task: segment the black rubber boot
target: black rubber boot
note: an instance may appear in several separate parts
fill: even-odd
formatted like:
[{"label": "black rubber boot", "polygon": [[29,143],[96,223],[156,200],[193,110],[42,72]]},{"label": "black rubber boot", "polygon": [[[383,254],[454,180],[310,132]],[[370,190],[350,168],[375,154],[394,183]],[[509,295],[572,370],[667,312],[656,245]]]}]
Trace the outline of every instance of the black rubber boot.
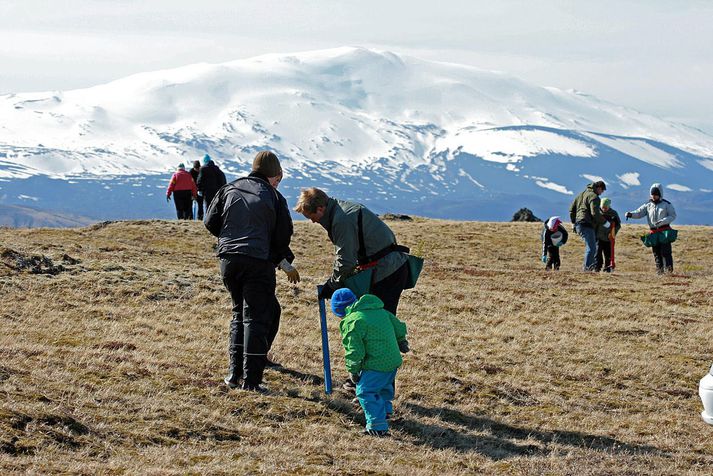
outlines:
[{"label": "black rubber boot", "polygon": [[225,384],[230,388],[234,389],[240,386],[240,381],[242,377],[242,353],[236,352],[229,352],[229,358],[230,362],[228,375],[224,379]]},{"label": "black rubber boot", "polygon": [[228,375],[223,380],[230,389],[239,388],[243,373],[243,356],[242,331],[242,322],[231,322],[231,330],[229,338],[229,370]]}]

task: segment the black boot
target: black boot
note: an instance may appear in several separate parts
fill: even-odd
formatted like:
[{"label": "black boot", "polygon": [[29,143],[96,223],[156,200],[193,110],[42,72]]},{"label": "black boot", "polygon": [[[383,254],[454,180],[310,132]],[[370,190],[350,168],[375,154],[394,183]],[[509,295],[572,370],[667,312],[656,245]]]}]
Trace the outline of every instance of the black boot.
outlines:
[{"label": "black boot", "polygon": [[228,374],[224,379],[225,384],[231,389],[234,389],[240,386],[240,381],[242,377],[242,352],[234,352],[230,351],[229,354],[229,370]]},{"label": "black boot", "polygon": [[232,320],[230,329],[228,350],[229,354],[229,370],[228,374],[224,379],[224,381],[229,388],[233,389],[239,387],[243,374],[243,347],[242,322],[235,319]]}]

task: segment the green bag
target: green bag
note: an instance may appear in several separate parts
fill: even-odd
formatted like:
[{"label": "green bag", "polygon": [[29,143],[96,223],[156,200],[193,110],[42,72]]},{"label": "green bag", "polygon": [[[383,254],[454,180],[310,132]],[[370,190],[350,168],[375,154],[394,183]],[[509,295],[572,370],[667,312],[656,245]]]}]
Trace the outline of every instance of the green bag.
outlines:
[{"label": "green bag", "polygon": [[671,228],[667,228],[669,229],[662,230],[655,233],[650,233],[644,234],[640,237],[643,243],[647,247],[652,247],[657,245],[662,244],[672,243],[676,241],[677,237],[678,231]]},{"label": "green bag", "polygon": [[404,289],[409,289],[414,288],[422,270],[424,262],[423,258],[411,255],[407,255],[407,260],[408,268],[409,272],[407,282]]},{"label": "green bag", "polygon": [[359,272],[345,279],[344,282],[345,287],[349,288],[358,298],[369,293],[371,287],[373,275],[373,269],[371,268]]},{"label": "green bag", "polygon": [[[374,269],[370,268],[355,274],[344,280],[344,286],[350,289],[358,298],[369,293],[372,285]],[[407,255],[408,277],[404,289],[409,289],[414,288],[419,277],[423,267],[424,259],[411,255]]]}]

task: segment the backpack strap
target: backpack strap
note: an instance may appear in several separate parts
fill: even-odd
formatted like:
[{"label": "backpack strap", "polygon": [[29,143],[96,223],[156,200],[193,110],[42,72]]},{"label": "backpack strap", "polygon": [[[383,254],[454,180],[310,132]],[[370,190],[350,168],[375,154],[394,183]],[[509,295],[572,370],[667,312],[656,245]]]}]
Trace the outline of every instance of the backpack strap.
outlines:
[{"label": "backpack strap", "polygon": [[358,233],[359,247],[357,253],[357,262],[367,262],[366,258],[366,253],[364,237],[363,232],[363,208],[359,207],[357,223],[358,225]]},{"label": "backpack strap", "polygon": [[362,212],[363,208],[359,208],[357,223],[358,225],[358,233],[359,247],[357,253],[357,262],[360,266],[373,265],[379,260],[392,252],[397,251],[408,254],[411,250],[407,247],[393,243],[373,255],[369,256],[366,255],[366,251],[363,230],[363,216]]}]

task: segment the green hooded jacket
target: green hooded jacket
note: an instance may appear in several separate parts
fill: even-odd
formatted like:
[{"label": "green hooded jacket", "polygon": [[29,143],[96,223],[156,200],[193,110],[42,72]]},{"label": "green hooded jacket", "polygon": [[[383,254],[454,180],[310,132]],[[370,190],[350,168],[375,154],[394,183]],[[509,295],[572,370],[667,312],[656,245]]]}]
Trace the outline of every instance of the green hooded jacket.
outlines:
[{"label": "green hooded jacket", "polygon": [[397,369],[403,362],[399,348],[398,343],[406,339],[406,324],[384,309],[382,301],[374,295],[366,294],[351,306],[347,307],[345,317],[340,320],[339,327],[345,352],[345,360],[347,371],[353,374],[357,374],[363,370],[373,370],[387,372]]},{"label": "green hooded jacket", "polygon": [[602,210],[602,216],[606,222],[607,222],[611,225],[608,227],[602,226],[598,227],[597,232],[597,239],[601,241],[609,241],[609,235],[611,226],[615,227],[615,235],[618,233],[621,227],[621,221],[619,215],[614,209],[610,208],[606,212]]},{"label": "green hooded jacket", "polygon": [[595,228],[605,222],[601,215],[600,202],[600,198],[594,191],[593,183],[589,183],[583,192],[576,196],[570,206],[570,219],[573,224],[580,223],[585,223]]}]

